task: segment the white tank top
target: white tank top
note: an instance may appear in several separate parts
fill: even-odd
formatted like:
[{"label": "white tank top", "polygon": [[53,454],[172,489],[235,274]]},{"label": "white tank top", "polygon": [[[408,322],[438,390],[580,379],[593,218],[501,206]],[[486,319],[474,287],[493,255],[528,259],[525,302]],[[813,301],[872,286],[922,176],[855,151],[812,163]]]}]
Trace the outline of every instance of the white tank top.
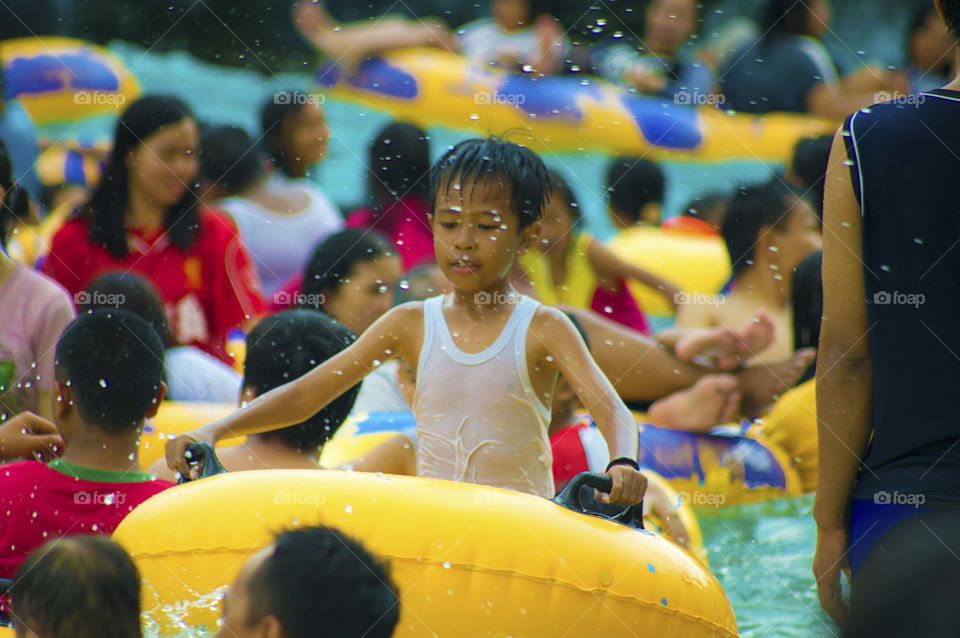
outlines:
[{"label": "white tank top", "polygon": [[491,346],[479,353],[465,353],[455,345],[442,310],[443,296],[424,301],[425,336],[419,359],[413,410],[417,420],[418,454],[418,474],[422,476],[501,487],[552,498],[554,494],[551,448],[548,435],[550,411],[535,393],[530,382],[526,357],[526,338],[529,324],[540,303],[521,295],[502,332]]}]

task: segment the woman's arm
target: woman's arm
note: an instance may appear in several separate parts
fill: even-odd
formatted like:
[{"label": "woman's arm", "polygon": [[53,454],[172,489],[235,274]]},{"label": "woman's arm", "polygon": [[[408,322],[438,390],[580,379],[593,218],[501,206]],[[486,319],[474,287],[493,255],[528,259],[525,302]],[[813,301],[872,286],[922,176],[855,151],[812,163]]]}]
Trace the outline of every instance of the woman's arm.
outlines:
[{"label": "woman's arm", "polygon": [[813,566],[821,605],[839,625],[845,617],[846,607],[841,598],[841,570],[849,575],[848,544],[845,517],[854,481],[872,429],[872,386],[862,249],[860,208],[853,190],[850,173],[844,162],[847,157],[842,135],[838,131],[832,147],[826,181],[824,217],[823,286],[824,299],[816,384],[819,453],[818,482],[814,511],[818,532],[817,548]]},{"label": "woman's arm", "polygon": [[620,279],[633,279],[660,292],[672,306],[677,307],[681,289],[668,281],[642,268],[633,265],[621,259],[600,242],[595,239],[590,242],[587,251],[587,256],[598,275],[602,285],[612,289]]},{"label": "woman's arm", "polygon": [[410,352],[417,352],[411,346],[410,338],[418,339],[422,333],[422,303],[411,303],[395,308],[384,315],[350,346],[303,376],[257,397],[254,401],[225,418],[180,435],[166,443],[166,456],[169,467],[184,474],[189,470],[183,457],[187,447],[195,441],[204,440],[214,443],[226,436],[244,436],[282,428],[304,421],[341,394],[361,381],[369,372],[391,357],[396,357],[415,365],[416,359],[410,357]]}]

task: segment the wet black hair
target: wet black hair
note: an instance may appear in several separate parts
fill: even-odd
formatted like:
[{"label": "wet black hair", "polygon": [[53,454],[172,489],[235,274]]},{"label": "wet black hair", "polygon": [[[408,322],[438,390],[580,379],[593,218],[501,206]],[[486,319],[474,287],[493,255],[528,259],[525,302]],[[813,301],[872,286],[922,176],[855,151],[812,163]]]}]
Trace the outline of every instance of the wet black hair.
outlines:
[{"label": "wet black hair", "polygon": [[200,165],[200,175],[224,189],[232,195],[241,193],[263,175],[263,167],[261,163],[262,150],[244,129],[236,126],[216,126],[205,129],[201,136]]},{"label": "wet black hair", "polygon": [[370,553],[362,544],[336,529],[321,527],[305,527],[285,532],[278,536],[272,553],[251,576],[247,584],[247,593],[250,604],[246,624],[253,625],[269,615],[275,616],[282,626],[284,635],[290,638],[311,638],[318,635],[318,628],[322,627],[322,635],[328,638],[390,638],[399,620],[399,593],[389,574],[389,566]]},{"label": "wet black hair", "polygon": [[77,307],[79,314],[104,309],[119,308],[129,311],[148,322],[160,338],[166,349],[178,345],[170,329],[168,316],[160,296],[150,281],[134,273],[115,272],[103,275],[95,279],[87,286],[85,291],[77,296]]},{"label": "wet black hair", "polygon": [[355,228],[339,231],[327,236],[316,247],[305,270],[302,291],[305,296],[316,298],[331,291],[335,291],[348,279],[355,263],[373,260],[385,255],[393,255],[397,252],[389,241],[377,232],[365,229]]},{"label": "wet black hair", "polygon": [[[150,95],[142,97],[131,104],[120,117],[116,127],[114,145],[102,174],[87,203],[80,207],[80,212],[90,220],[89,238],[94,243],[104,246],[113,257],[122,258],[128,254],[127,236],[124,219],[128,203],[129,183],[127,159],[149,136],[169,125],[195,119],[186,104],[176,97],[164,95]],[[195,182],[190,184],[181,199],[166,211],[164,226],[172,243],[183,250],[189,250],[199,230],[198,200]]]},{"label": "wet black hair", "polygon": [[728,193],[718,192],[713,192],[698,196],[689,201],[683,209],[682,215],[698,219],[718,228],[722,225],[723,220],[725,213],[725,209],[721,212],[717,212],[720,205],[728,203],[729,197]]},{"label": "wet black hair", "polygon": [[939,0],[940,7],[943,14],[943,18],[949,34],[953,39],[960,40],[960,0]]},{"label": "wet black hair", "polygon": [[794,193],[778,179],[774,178],[762,185],[739,188],[729,207],[721,228],[721,233],[725,241],[731,264],[734,279],[753,264],[758,235],[764,227],[781,228],[787,222],[787,212],[792,205],[791,199],[796,197]]},{"label": "wet black hair", "polygon": [[109,434],[122,434],[139,428],[155,400],[163,379],[164,369],[164,347],[155,330],[143,319],[128,311],[120,309],[103,309],[81,315],[66,327],[57,344],[55,361],[56,377],[59,381],[69,383],[80,415],[88,425],[97,426]]},{"label": "wet black hair", "polygon": [[392,122],[380,130],[369,148],[368,165],[372,189],[378,204],[382,204],[383,200],[391,202],[408,194],[413,194],[425,197],[429,196],[431,166],[429,138],[424,130],[414,125],[400,122]]},{"label": "wet black hair", "polygon": [[118,543],[104,536],[90,535],[54,539],[33,551],[19,569],[11,591],[12,613],[18,626],[45,638],[141,638],[140,611],[140,578],[137,568],[126,552]]},{"label": "wet black hair", "polygon": [[[29,199],[24,189],[18,187],[14,182],[12,160],[4,143],[0,139],[0,186],[6,194],[0,204],[0,247],[5,248],[13,221],[23,216],[24,212],[29,212]],[[25,202],[28,210],[22,210]]]},{"label": "wet black hair", "polygon": [[[818,348],[823,308],[822,269],[822,251],[817,251],[809,256],[797,266],[792,282],[792,296],[794,343],[795,350],[812,347]],[[814,377],[816,361],[798,383]]]},{"label": "wet black hair", "polygon": [[610,208],[635,223],[640,221],[642,209],[650,203],[662,203],[664,198],[665,182],[663,172],[655,162],[641,158],[627,157],[617,157],[610,165],[607,172],[607,190]]},{"label": "wet black hair", "polygon": [[268,155],[273,161],[276,169],[289,176],[293,176],[292,167],[295,159],[288,155],[284,145],[283,133],[289,119],[296,116],[310,102],[297,99],[277,99],[282,95],[292,96],[303,94],[299,89],[289,89],[273,93],[262,105],[260,117],[262,132],[262,138]]},{"label": "wet black hair", "polygon": [[809,0],[769,0],[761,25],[762,41],[769,41],[785,35],[809,35],[812,12],[808,4]]},{"label": "wet black hair", "polygon": [[803,138],[796,145],[792,161],[793,172],[800,181],[805,193],[805,198],[810,202],[822,228],[823,205],[826,175],[833,139],[833,135],[824,135],[816,137]]},{"label": "wet black hair", "polygon": [[448,150],[434,165],[431,173],[432,209],[435,209],[438,190],[451,186],[451,180],[457,178],[461,184],[475,186],[479,183],[498,184],[510,189],[512,210],[519,218],[518,230],[522,230],[541,219],[551,186],[546,167],[540,157],[530,149],[494,136],[486,138],[478,138],[462,141]]},{"label": "wet black hair", "polygon": [[550,168],[548,175],[551,185],[551,200],[554,194],[559,195],[566,204],[573,220],[573,225],[574,229],[579,229],[582,225],[582,218],[579,203],[572,189],[566,180],[560,172]]},{"label": "wet black hair", "polygon": [[[252,389],[259,395],[292,381],[306,374],[353,343],[357,337],[351,331],[322,312],[304,309],[281,312],[261,320],[247,337],[244,367],[243,387]],[[358,383],[302,423],[258,435],[262,438],[276,439],[299,451],[319,449],[328,441],[342,424],[353,407],[360,388]]]}]

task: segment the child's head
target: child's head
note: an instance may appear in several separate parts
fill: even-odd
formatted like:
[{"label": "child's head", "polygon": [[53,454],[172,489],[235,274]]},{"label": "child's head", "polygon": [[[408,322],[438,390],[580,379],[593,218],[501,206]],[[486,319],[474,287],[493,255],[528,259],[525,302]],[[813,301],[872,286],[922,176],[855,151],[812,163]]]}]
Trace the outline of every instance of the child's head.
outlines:
[{"label": "child's head", "polygon": [[201,138],[200,165],[200,191],[204,197],[210,200],[236,195],[243,192],[263,177],[263,166],[261,160],[261,149],[244,129],[234,126],[217,126],[204,129]]},{"label": "child's head", "polygon": [[[822,251],[817,251],[806,258],[797,266],[792,283],[792,296],[794,339],[794,349],[798,350],[811,347],[818,348],[823,308],[822,270]],[[815,369],[815,362],[811,366],[810,377]]]},{"label": "child's head", "polygon": [[805,193],[805,198],[810,202],[822,225],[822,216],[826,174],[829,162],[829,158],[833,139],[833,135],[824,135],[819,137],[803,138],[797,143],[791,164],[790,176],[795,185],[801,187]]},{"label": "child's head", "polygon": [[579,229],[582,221],[579,205],[572,190],[559,171],[551,170],[547,172],[551,183],[550,198],[543,215],[539,237],[539,243],[545,251],[550,250],[554,247],[567,245]]},{"label": "child's head", "polygon": [[153,95],[142,97],[131,104],[120,117],[116,129],[114,145],[101,177],[84,209],[90,220],[90,237],[94,242],[104,245],[113,256],[124,257],[128,252],[125,217],[130,197],[134,196],[167,207],[164,224],[171,241],[185,251],[192,244],[198,228],[196,183],[199,167],[198,157],[199,135],[197,123],[185,103],[172,96]]},{"label": "child's head", "polygon": [[52,540],[34,551],[19,569],[11,593],[12,609],[17,637],[68,638],[141,638],[140,611],[140,577],[135,564],[120,545],[105,536],[73,536]]},{"label": "child's head", "polygon": [[399,122],[392,122],[380,130],[370,147],[368,161],[371,189],[379,205],[388,204],[409,194],[419,195],[426,198],[429,193],[430,152],[429,139],[425,131],[411,124]]},{"label": "child's head", "polygon": [[[242,390],[242,398],[249,400],[296,379],[306,374],[350,345],[357,337],[350,331],[320,311],[303,309],[287,311],[270,316],[260,321],[247,337]],[[259,435],[265,439],[278,440],[299,451],[317,450],[329,440],[347,417],[353,406],[360,388],[358,384],[342,394],[321,410],[302,423]]]},{"label": "child's head", "polygon": [[309,166],[321,161],[325,157],[330,133],[323,110],[316,99],[298,99],[305,96],[303,91],[292,90],[274,93],[264,104],[261,111],[261,122],[263,137],[267,151],[280,171],[292,177],[302,177]]},{"label": "child's head", "polygon": [[56,387],[53,393],[54,415],[64,437],[68,438],[65,424],[75,422],[74,413],[86,427],[94,427],[111,436],[120,436],[139,432],[145,418],[153,414],[165,395],[164,372],[164,348],[159,336],[149,323],[128,311],[120,309],[104,309],[81,315],[67,326],[57,343],[55,362]]},{"label": "child's head", "polygon": [[549,195],[550,183],[545,165],[536,153],[526,148],[495,137],[464,141],[451,148],[435,164],[432,175],[433,194],[432,223],[435,249],[438,265],[456,290],[478,292],[506,283],[517,257],[533,246],[540,231],[540,221]]},{"label": "child's head", "polygon": [[828,0],[809,0],[805,1],[791,0],[769,0],[761,30],[767,38],[790,34],[808,36],[820,39],[826,34],[831,20],[831,15]]},{"label": "child's head", "polygon": [[254,555],[242,568],[224,599],[223,623],[217,638],[243,638],[266,635],[306,638],[318,635],[318,627],[322,627],[322,635],[329,638],[387,638],[392,635],[399,619],[399,596],[389,574],[389,567],[365,549],[363,545],[334,528],[306,527],[285,532],[271,545]]},{"label": "child's head", "polygon": [[935,4],[940,12],[946,25],[949,36],[955,40],[960,40],[960,0],[935,0]]},{"label": "child's head", "polygon": [[318,307],[358,335],[392,307],[394,289],[401,277],[401,263],[398,254],[387,239],[375,232],[364,229],[347,229],[327,236],[316,248],[306,268],[302,289],[305,299],[323,301]]},{"label": "child's head", "polygon": [[723,223],[722,234],[725,240],[735,279],[761,261],[767,264],[774,278],[787,282],[798,264],[813,252],[820,250],[822,244],[817,217],[807,202],[796,195],[777,178],[762,185],[739,189],[733,199]]},{"label": "child's head", "polygon": [[615,159],[608,169],[607,180],[608,206],[615,226],[619,228],[627,228],[639,223],[659,225],[665,188],[665,179],[660,167],[652,161],[640,158],[621,157]]},{"label": "child's head", "polygon": [[682,215],[701,220],[720,232],[721,227],[728,208],[728,195],[724,193],[716,192],[696,197],[685,206]]},{"label": "child's head", "polygon": [[77,308],[80,315],[103,309],[107,310],[119,308],[129,311],[148,322],[155,330],[165,346],[170,347],[177,345],[170,329],[167,313],[160,297],[153,285],[146,279],[136,274],[116,272],[100,276],[90,283],[84,292],[77,295]]},{"label": "child's head", "polygon": [[540,14],[554,14],[556,1],[552,0],[492,0],[491,13],[494,20],[502,29],[509,31],[531,26]]},{"label": "child's head", "polygon": [[644,46],[654,52],[675,56],[680,47],[696,32],[698,27],[699,11],[697,0],[652,0],[646,10],[646,16],[644,38]]},{"label": "child's head", "polygon": [[16,216],[11,205],[17,189],[13,180],[12,160],[2,140],[0,140],[0,248],[5,248]]}]

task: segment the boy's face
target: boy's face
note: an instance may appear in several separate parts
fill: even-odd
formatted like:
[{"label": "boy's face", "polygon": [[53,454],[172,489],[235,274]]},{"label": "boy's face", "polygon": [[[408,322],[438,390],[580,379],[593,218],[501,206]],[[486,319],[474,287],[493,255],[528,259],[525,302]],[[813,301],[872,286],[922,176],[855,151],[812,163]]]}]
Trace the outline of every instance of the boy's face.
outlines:
[{"label": "boy's face", "polygon": [[279,636],[283,635],[279,622],[275,616],[269,615],[254,623],[250,623],[250,609],[251,603],[248,588],[250,579],[262,566],[269,558],[275,548],[271,545],[257,552],[241,569],[222,602],[222,623],[216,638],[243,638],[268,635]]},{"label": "boy's face", "polygon": [[491,179],[463,185],[459,184],[459,176],[454,176],[438,190],[432,222],[436,255],[439,268],[459,292],[477,292],[501,286],[506,282],[517,256],[526,252],[535,242],[540,230],[539,221],[520,231],[519,226],[519,215],[512,209],[510,185]]}]

